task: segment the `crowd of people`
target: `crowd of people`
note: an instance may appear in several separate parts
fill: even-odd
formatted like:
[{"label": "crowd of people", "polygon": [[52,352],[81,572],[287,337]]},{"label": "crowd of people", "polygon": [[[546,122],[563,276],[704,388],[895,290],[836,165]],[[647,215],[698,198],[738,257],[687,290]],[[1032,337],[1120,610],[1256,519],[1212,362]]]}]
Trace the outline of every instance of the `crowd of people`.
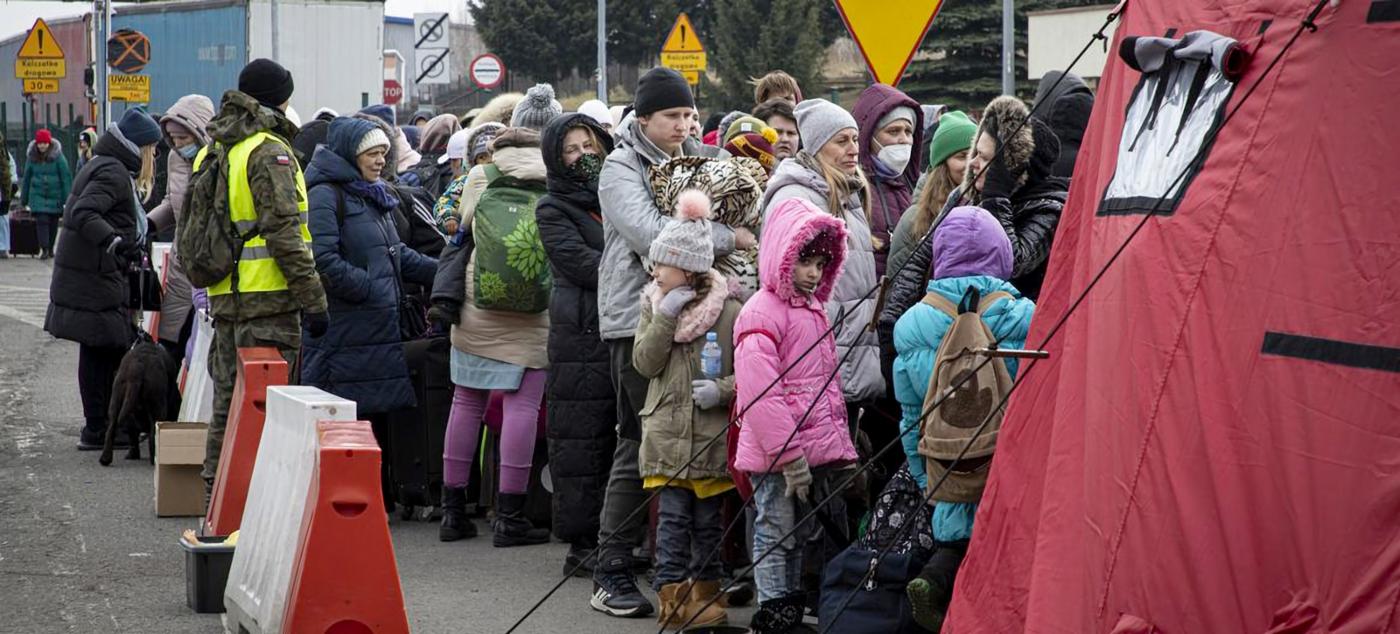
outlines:
[{"label": "crowd of people", "polygon": [[[55,256],[46,331],[80,344],[78,377],[85,418],[79,448],[100,448],[115,367],[137,335],[128,275],[145,264],[152,236],[174,229],[176,239],[157,338],[177,360],[185,355],[195,310],[207,310],[216,325],[209,361],[216,397],[203,476],[213,486],[241,347],[279,349],[297,381],[354,401],[385,450],[385,507],[395,505],[392,431],[394,416],[417,406],[404,342],[438,335],[450,341],[451,408],[442,433],[441,540],[477,537],[468,502],[480,439],[493,399],[499,401],[498,469],[490,530],[495,547],[527,546],[557,538],[570,544],[563,572],[593,578],[592,609],[617,617],[656,615],[665,627],[724,623],[728,607],[758,598],[752,632],[799,632],[833,587],[822,568],[845,548],[890,538],[881,491],[912,478],[933,503],[919,506],[929,530],[904,537],[923,553],[903,606],[923,628],[938,631],[969,537],[991,455],[957,464],[930,451],[929,403],[943,387],[944,339],[964,336],[967,313],[1003,348],[1024,343],[1041,285],[1092,96],[1072,75],[1041,91],[1034,112],[1015,96],[998,97],[977,114],[921,104],[896,88],[876,83],[860,94],[852,109],[803,94],[796,81],[781,71],[756,79],[753,108],[701,118],[690,87],[680,73],[659,67],[643,74],[627,107],[589,101],[567,114],[548,84],[500,97],[464,116],[418,112],[402,126],[393,107],[378,105],[344,116],[324,108],[301,126],[287,117],[294,77],[272,60],[255,60],[217,104],[204,95],[184,96],[157,120],[137,107],[86,143],[90,152],[73,174],[45,130],[34,137],[23,174],[0,172],[20,185],[22,204],[40,217],[46,257]],[[552,526],[536,526],[526,511],[540,433],[547,439],[554,507]],[[157,144],[169,147],[163,201],[150,201]],[[652,495],[657,498],[653,561],[641,556]],[[636,572],[650,566],[658,606],[638,589]],[[954,494],[928,490],[945,470]],[[995,370],[1014,377],[1016,361],[996,359]],[[714,556],[737,539],[739,553]],[[748,530],[725,531],[736,516]]]}]

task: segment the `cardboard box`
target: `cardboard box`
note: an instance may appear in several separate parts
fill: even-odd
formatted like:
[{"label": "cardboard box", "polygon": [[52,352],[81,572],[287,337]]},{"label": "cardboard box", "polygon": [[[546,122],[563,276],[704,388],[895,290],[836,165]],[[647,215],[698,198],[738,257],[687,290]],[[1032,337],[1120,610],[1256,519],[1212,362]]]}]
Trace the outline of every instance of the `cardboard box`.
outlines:
[{"label": "cardboard box", "polygon": [[160,422],[156,430],[155,503],[156,515],[163,517],[186,516],[203,516],[205,512],[204,506],[205,488],[201,473],[204,458],[208,427],[206,423],[172,422]]}]

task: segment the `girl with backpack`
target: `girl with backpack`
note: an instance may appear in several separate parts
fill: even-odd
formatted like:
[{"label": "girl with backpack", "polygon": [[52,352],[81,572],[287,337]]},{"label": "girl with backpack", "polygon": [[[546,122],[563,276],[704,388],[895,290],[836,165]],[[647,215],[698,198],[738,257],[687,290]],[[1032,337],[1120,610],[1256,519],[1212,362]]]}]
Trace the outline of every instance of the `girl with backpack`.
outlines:
[{"label": "girl with backpack", "polygon": [[544,194],[547,175],[537,131],[524,128],[507,128],[493,142],[494,161],[487,171],[490,180],[477,203],[464,217],[454,242],[469,236],[475,243],[465,266],[443,266],[434,287],[451,286],[464,289],[451,331],[451,372],[455,390],[444,441],[444,494],[440,541],[453,541],[476,536],[477,528],[465,515],[466,488],[477,447],[478,435],[491,391],[502,391],[504,415],[501,428],[499,489],[493,525],[493,546],[504,547],[547,543],[550,531],[534,528],[524,514],[527,487],[536,443],[540,404],[545,389],[550,318],[547,308],[552,283],[534,215],[537,200]]},{"label": "girl with backpack", "polygon": [[356,118],[338,117],[330,123],[325,144],[317,146],[305,174],[309,198],[308,223],[317,271],[326,291],[330,324],[324,334],[315,337],[304,325],[300,383],[315,386],[357,403],[357,414],[371,422],[373,432],[383,451],[381,481],[386,507],[392,508],[395,492],[388,470],[391,452],[388,413],[416,406],[401,333],[400,308],[406,281],[430,286],[436,271],[436,261],[407,247],[400,238],[391,212],[399,206],[399,197],[385,179],[390,138],[374,122]]},{"label": "girl with backpack", "polygon": [[[911,473],[925,491],[942,473],[927,473],[928,456],[920,451],[922,429],[935,429],[924,420],[924,412],[930,405],[931,381],[937,369],[941,344],[956,320],[945,306],[957,306],[972,289],[981,300],[978,312],[991,337],[1003,348],[1023,347],[1035,306],[1007,281],[1013,270],[1012,246],[1001,225],[988,211],[975,207],[960,207],[952,209],[938,226],[932,238],[934,260],[925,300],[914,305],[900,318],[894,330],[894,344],[898,354],[893,365],[894,391],[902,410],[901,439]],[[969,458],[960,463],[936,494],[932,522],[935,551],[922,573],[907,586],[916,621],[936,633],[951,599],[954,577],[970,540],[977,503],[944,501],[950,497],[979,500],[991,459],[989,454],[984,460]],[[1007,382],[1015,377],[1017,362],[1013,359],[993,359],[990,364],[1005,364]],[[972,411],[963,425],[980,426],[983,413]],[[953,478],[959,473],[968,473],[967,484]],[[950,386],[939,386],[932,389],[935,397]],[[964,489],[956,496],[946,495],[956,488]],[[984,435],[994,443],[995,430]]]},{"label": "girl with backpack", "polygon": [[[774,204],[765,220],[759,251],[760,290],[745,304],[735,326],[736,411],[743,411],[733,469],[751,474],[755,510],[753,554],[760,606],[751,624],[757,634],[800,632],[806,597],[802,582],[804,547],[816,522],[797,523],[815,503],[830,495],[843,470],[855,465],[857,454],[850,435],[840,381],[831,379],[838,370],[837,340],[829,334],[825,303],[832,298],[847,260],[848,232],[846,223],[799,196]],[[838,519],[846,515],[839,495],[820,511]]]},{"label": "girl with backpack", "polygon": [[675,221],[665,226],[649,247],[653,281],[643,289],[639,324],[633,349],[633,367],[649,381],[646,403],[641,409],[642,437],[638,468],[645,488],[661,487],[656,535],[656,571],[654,582],[660,605],[658,621],[666,628],[678,628],[687,622],[700,626],[726,623],[726,609],[713,600],[720,591],[721,561],[712,557],[703,571],[694,566],[718,547],[723,530],[721,519],[722,494],[735,487],[728,474],[726,443],[713,440],[728,433],[729,405],[734,395],[733,325],[742,305],[735,296],[739,287],[715,269],[714,246],[709,222],[710,198],[696,189],[678,196]]}]

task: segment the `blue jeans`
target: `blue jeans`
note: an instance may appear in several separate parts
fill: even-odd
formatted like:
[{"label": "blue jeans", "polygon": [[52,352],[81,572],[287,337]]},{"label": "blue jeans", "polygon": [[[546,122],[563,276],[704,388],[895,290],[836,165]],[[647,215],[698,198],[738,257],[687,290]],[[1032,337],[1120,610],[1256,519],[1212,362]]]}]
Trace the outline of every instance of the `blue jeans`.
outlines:
[{"label": "blue jeans", "polygon": [[[786,495],[786,482],[782,473],[752,474],[756,516],[754,522],[753,558],[756,562],[754,573],[760,603],[803,593],[804,556],[817,576],[826,562],[839,548],[844,538],[826,535],[815,517],[807,519],[799,528],[796,523],[812,511],[812,504],[824,500],[840,482],[840,472],[830,468],[812,468],[813,481],[808,504]],[[845,523],[846,510],[843,498],[838,495],[828,502],[822,512],[836,523]],[[759,560],[771,547],[774,552]],[[793,535],[785,539],[780,539],[791,531]]]},{"label": "blue jeans", "polygon": [[[664,487],[659,496],[658,520],[656,530],[656,568],[653,583],[654,589],[659,591],[662,586],[691,579],[710,581],[719,579],[722,573],[721,558],[717,551],[723,531],[721,516],[721,496],[717,495],[702,499],[697,497],[692,490],[678,487]],[[710,561],[701,569],[707,557]]]}]

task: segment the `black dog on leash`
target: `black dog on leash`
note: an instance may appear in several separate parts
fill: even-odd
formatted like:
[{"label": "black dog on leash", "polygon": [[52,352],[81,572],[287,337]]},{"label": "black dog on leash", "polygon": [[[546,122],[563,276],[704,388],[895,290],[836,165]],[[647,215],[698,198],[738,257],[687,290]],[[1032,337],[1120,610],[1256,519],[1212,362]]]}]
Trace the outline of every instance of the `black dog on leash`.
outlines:
[{"label": "black dog on leash", "polygon": [[163,420],[174,420],[178,415],[181,401],[178,385],[179,367],[165,349],[153,342],[145,332],[138,334],[138,339],[123,357],[113,384],[106,435],[99,461],[101,465],[108,466],[112,463],[114,438],[118,429],[125,429],[131,442],[126,459],[137,460],[141,459],[140,438],[143,433],[148,435],[150,461],[155,462],[155,422]]}]

